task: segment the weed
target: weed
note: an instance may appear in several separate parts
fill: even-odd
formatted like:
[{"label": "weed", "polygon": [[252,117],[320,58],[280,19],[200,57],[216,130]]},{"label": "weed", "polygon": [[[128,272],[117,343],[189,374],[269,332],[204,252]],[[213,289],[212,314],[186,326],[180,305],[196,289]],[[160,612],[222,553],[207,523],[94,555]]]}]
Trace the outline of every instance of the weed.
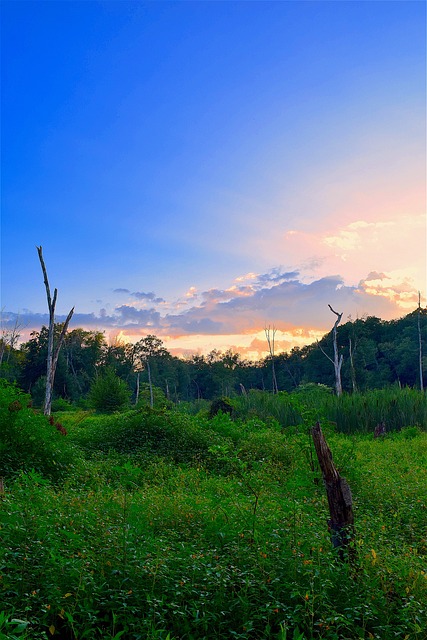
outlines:
[{"label": "weed", "polygon": [[[332,640],[422,640],[427,598],[426,538],[425,529],[427,502],[427,435],[411,420],[407,428],[377,440],[371,433],[348,435],[328,426],[328,440],[337,468],[347,477],[352,490],[356,529],[357,570],[336,562],[326,524],[328,510],[323,488],[312,481],[318,470],[311,467],[306,428],[316,414],[328,415],[329,393],[323,407],[316,409],[302,393],[295,400],[283,395],[278,401],[300,417],[285,428],[276,417],[218,415],[212,418],[168,410],[138,410],[119,415],[60,414],[69,435],[62,437],[43,417],[26,414],[26,420],[41,419],[57,442],[66,442],[71,462],[61,480],[51,474],[49,465],[30,468],[32,449],[23,451],[23,470],[6,475],[0,498],[0,587],[3,612],[0,616],[0,634],[8,638],[110,639],[215,640],[241,639]],[[366,411],[377,399],[376,395],[366,399]],[[9,403],[18,399],[22,408],[22,399],[10,394]],[[9,412],[19,416],[23,409]]]}]

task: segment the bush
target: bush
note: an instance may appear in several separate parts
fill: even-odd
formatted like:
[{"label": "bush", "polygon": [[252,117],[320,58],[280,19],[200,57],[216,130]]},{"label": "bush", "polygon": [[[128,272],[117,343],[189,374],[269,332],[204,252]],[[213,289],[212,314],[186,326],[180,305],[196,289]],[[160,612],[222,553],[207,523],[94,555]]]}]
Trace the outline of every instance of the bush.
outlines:
[{"label": "bush", "polygon": [[65,429],[61,432],[52,420],[43,415],[35,413],[29,406],[31,402],[30,396],[24,393],[6,381],[0,379],[0,422],[2,426],[0,433],[0,476],[12,476],[23,470],[27,471],[34,470],[38,473],[53,480],[57,480],[63,478],[72,462],[74,454],[73,448],[64,436]]},{"label": "bush", "polygon": [[218,437],[211,429],[200,429],[196,418],[173,411],[146,408],[115,416],[103,416],[102,421],[91,418],[75,433],[74,438],[77,444],[84,449],[92,453],[99,451],[106,453],[112,451],[122,454],[129,454],[147,459],[160,458],[167,459],[176,463],[191,463],[202,461],[208,465],[212,457],[209,451],[210,447],[218,442]]},{"label": "bush", "polygon": [[104,372],[96,377],[91,386],[89,394],[89,404],[98,411],[109,413],[122,410],[129,406],[131,392],[126,383],[116,375],[113,369],[107,368]]},{"label": "bush", "polygon": [[70,402],[63,398],[55,398],[52,402],[51,408],[53,413],[54,412],[65,411],[70,411],[74,409],[73,405]]},{"label": "bush", "polygon": [[411,440],[417,437],[418,437],[421,432],[420,428],[416,426],[410,426],[402,428],[401,433],[402,437],[406,440]]}]

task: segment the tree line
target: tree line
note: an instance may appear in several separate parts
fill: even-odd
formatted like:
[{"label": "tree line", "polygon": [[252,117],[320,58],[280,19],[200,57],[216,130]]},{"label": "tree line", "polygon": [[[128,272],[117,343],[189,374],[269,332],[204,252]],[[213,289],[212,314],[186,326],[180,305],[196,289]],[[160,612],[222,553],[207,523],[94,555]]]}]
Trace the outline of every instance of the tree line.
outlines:
[{"label": "tree line", "polygon": [[[185,359],[171,355],[159,337],[150,334],[133,344],[108,344],[102,332],[77,328],[64,333],[64,324],[55,323],[53,340],[56,345],[63,335],[62,348],[58,355],[52,398],[76,404],[85,403],[96,381],[107,374],[125,384],[131,402],[136,402],[139,396],[145,394],[152,405],[156,394],[174,402],[191,401],[199,399],[211,400],[218,397],[244,393],[252,389],[289,392],[305,383],[320,383],[331,387],[335,387],[335,373],[331,361],[334,351],[333,332],[326,334],[319,342],[268,356],[258,361],[251,361],[230,350],[223,352],[214,350],[206,355],[194,355]],[[336,340],[339,356],[342,360],[341,377],[343,392],[355,392],[386,387],[395,384],[419,388],[427,373],[427,359],[422,349],[427,331],[427,310],[419,308],[400,319],[388,321],[373,316],[346,322],[336,328]],[[31,393],[35,406],[43,406],[46,386],[46,365],[49,346],[49,328],[45,326],[31,334],[29,340],[18,345],[17,330],[6,332],[0,337],[0,377],[16,382],[23,390]]]}]

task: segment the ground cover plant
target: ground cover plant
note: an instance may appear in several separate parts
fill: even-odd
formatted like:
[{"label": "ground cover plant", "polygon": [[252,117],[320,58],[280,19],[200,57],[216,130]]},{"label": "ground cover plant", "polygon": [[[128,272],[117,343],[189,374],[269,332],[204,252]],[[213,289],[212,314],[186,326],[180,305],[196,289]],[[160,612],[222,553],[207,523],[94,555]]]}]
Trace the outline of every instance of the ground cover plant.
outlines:
[{"label": "ground cover plant", "polygon": [[[290,399],[262,399],[260,405],[289,402],[294,421],[288,424],[270,410],[262,418],[254,400],[247,415],[234,403],[235,415],[219,413],[209,418],[208,407],[194,414],[173,409],[142,409],[109,415],[80,411],[56,413],[52,423],[23,404],[24,396],[4,384],[0,409],[9,429],[1,432],[1,446],[5,447],[6,433],[30,433],[32,428],[43,448],[51,440],[59,450],[46,448],[46,458],[62,454],[61,474],[50,473],[55,464],[12,466],[2,468],[0,551],[1,596],[0,637],[82,639],[86,638],[163,639],[331,639],[425,640],[427,609],[427,435],[424,425],[412,421],[374,440],[372,423],[370,432],[343,429],[344,433],[312,402],[313,388]],[[341,562],[333,549],[327,527],[328,510],[325,494],[307,430],[313,418],[320,417],[337,466],[352,487],[356,527],[355,562]],[[360,406],[376,406],[377,396],[361,395]],[[68,435],[60,434],[54,423],[62,424]],[[313,391],[329,398],[327,390]]]}]

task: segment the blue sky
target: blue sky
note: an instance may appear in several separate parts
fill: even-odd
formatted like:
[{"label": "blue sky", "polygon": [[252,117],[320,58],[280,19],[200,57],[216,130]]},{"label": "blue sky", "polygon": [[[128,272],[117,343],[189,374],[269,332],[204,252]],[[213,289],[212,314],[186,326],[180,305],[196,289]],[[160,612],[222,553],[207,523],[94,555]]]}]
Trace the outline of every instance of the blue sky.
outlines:
[{"label": "blue sky", "polygon": [[46,299],[35,245],[42,245],[52,287],[59,287],[58,320],[75,305],[74,324],[133,339],[156,332],[175,352],[233,346],[252,356],[260,351],[263,327],[275,323],[284,348],[311,341],[333,323],[327,303],[353,317],[374,314],[386,318],[397,317],[416,307],[417,291],[426,292],[425,176],[426,141],[425,134],[425,2],[232,2],[40,2],[2,1],[2,133],[1,304],[5,324],[18,314],[28,329],[46,322]]}]

